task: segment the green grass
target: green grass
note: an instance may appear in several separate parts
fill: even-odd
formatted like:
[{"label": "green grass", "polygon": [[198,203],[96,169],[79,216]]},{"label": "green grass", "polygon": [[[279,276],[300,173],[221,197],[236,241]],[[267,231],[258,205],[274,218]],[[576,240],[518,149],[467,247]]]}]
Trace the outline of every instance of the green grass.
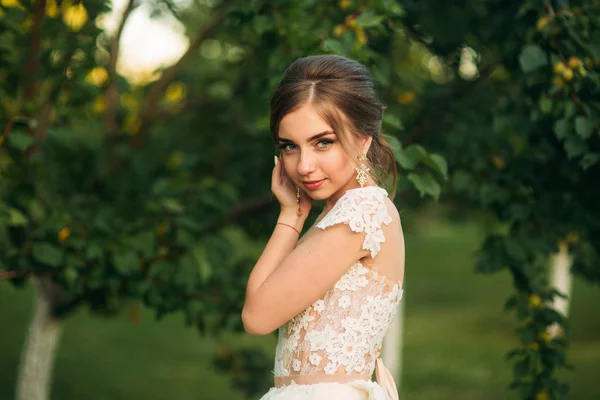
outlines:
[{"label": "green grass", "polygon": [[[502,399],[517,398],[517,394],[506,389],[511,377],[511,365],[504,360],[504,354],[516,343],[513,331],[516,326],[514,316],[503,312],[503,304],[511,289],[508,273],[486,276],[474,274],[472,252],[477,246],[480,235],[474,228],[430,226],[419,233],[406,234],[407,256],[404,297],[406,314],[401,398],[414,400],[457,399]],[[214,341],[201,339],[194,330],[185,328],[181,316],[171,316],[158,323],[154,321],[150,312],[144,311],[138,324],[129,323],[126,315],[113,319],[96,318],[82,311],[67,321],[58,354],[53,386],[53,399],[66,400],[142,399],[147,400],[172,399],[220,399],[242,400],[241,396],[231,389],[227,378],[210,367],[209,360],[217,347]],[[561,373],[572,387],[571,399],[600,399],[600,386],[596,384],[600,368],[600,321],[596,308],[600,301],[600,289],[575,280],[572,308],[572,344],[567,355],[577,370]],[[0,400],[13,398],[15,378],[24,334],[31,310],[31,289],[17,290],[5,283],[0,283]],[[274,353],[275,337],[252,338],[245,335],[228,339],[263,346]]]}]

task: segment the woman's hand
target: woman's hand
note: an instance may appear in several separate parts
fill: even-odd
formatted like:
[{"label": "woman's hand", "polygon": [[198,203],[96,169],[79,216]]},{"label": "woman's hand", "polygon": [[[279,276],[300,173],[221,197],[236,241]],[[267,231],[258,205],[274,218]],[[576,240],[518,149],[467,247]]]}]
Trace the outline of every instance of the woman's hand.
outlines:
[{"label": "woman's hand", "polygon": [[312,205],[312,200],[304,191],[300,190],[300,207],[302,211],[302,216],[297,216],[297,212],[298,206],[297,202],[296,187],[294,183],[289,177],[285,171],[282,160],[275,157],[276,163],[273,169],[271,189],[273,193],[279,202],[281,207],[281,215],[291,216],[293,215],[303,223],[308,215]]}]

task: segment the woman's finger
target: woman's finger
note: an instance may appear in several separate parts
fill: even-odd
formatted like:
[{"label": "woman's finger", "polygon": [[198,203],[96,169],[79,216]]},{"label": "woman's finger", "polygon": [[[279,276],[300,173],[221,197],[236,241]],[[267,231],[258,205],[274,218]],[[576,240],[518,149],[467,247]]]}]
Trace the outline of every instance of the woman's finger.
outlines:
[{"label": "woman's finger", "polygon": [[273,185],[276,182],[281,182],[281,168],[280,164],[282,164],[281,159],[280,161],[276,155],[275,158],[275,164],[272,173],[272,181]]},{"label": "woman's finger", "polygon": [[283,180],[285,175],[285,170],[283,164],[283,162],[279,162],[281,170],[280,180],[280,184],[283,184]]}]

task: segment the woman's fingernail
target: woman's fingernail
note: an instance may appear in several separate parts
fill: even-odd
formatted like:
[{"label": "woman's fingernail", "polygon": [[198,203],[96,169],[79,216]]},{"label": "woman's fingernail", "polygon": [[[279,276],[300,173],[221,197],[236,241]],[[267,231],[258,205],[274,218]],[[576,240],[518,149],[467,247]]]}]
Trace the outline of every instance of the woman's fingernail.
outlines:
[{"label": "woman's fingernail", "polygon": [[277,165],[278,159],[278,157],[276,156],[274,156],[274,164]]}]

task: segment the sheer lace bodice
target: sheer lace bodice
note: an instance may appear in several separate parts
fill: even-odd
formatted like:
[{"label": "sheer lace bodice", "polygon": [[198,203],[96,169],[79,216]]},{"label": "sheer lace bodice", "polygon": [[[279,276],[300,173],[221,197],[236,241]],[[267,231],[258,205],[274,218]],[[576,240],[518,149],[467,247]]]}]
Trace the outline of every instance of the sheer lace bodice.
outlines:
[{"label": "sheer lace bodice", "polygon": [[[325,295],[280,328],[274,368],[274,376],[316,375],[372,375],[376,361],[380,354],[383,339],[394,316],[402,296],[401,282],[393,282],[379,272],[376,267],[368,267],[356,261]],[[315,227],[321,229],[340,223],[346,223],[352,231],[365,233],[363,249],[370,251],[371,257],[375,258],[385,240],[381,224],[389,224],[392,220],[386,206],[387,191],[375,186],[349,190],[339,199],[331,210]]]}]

